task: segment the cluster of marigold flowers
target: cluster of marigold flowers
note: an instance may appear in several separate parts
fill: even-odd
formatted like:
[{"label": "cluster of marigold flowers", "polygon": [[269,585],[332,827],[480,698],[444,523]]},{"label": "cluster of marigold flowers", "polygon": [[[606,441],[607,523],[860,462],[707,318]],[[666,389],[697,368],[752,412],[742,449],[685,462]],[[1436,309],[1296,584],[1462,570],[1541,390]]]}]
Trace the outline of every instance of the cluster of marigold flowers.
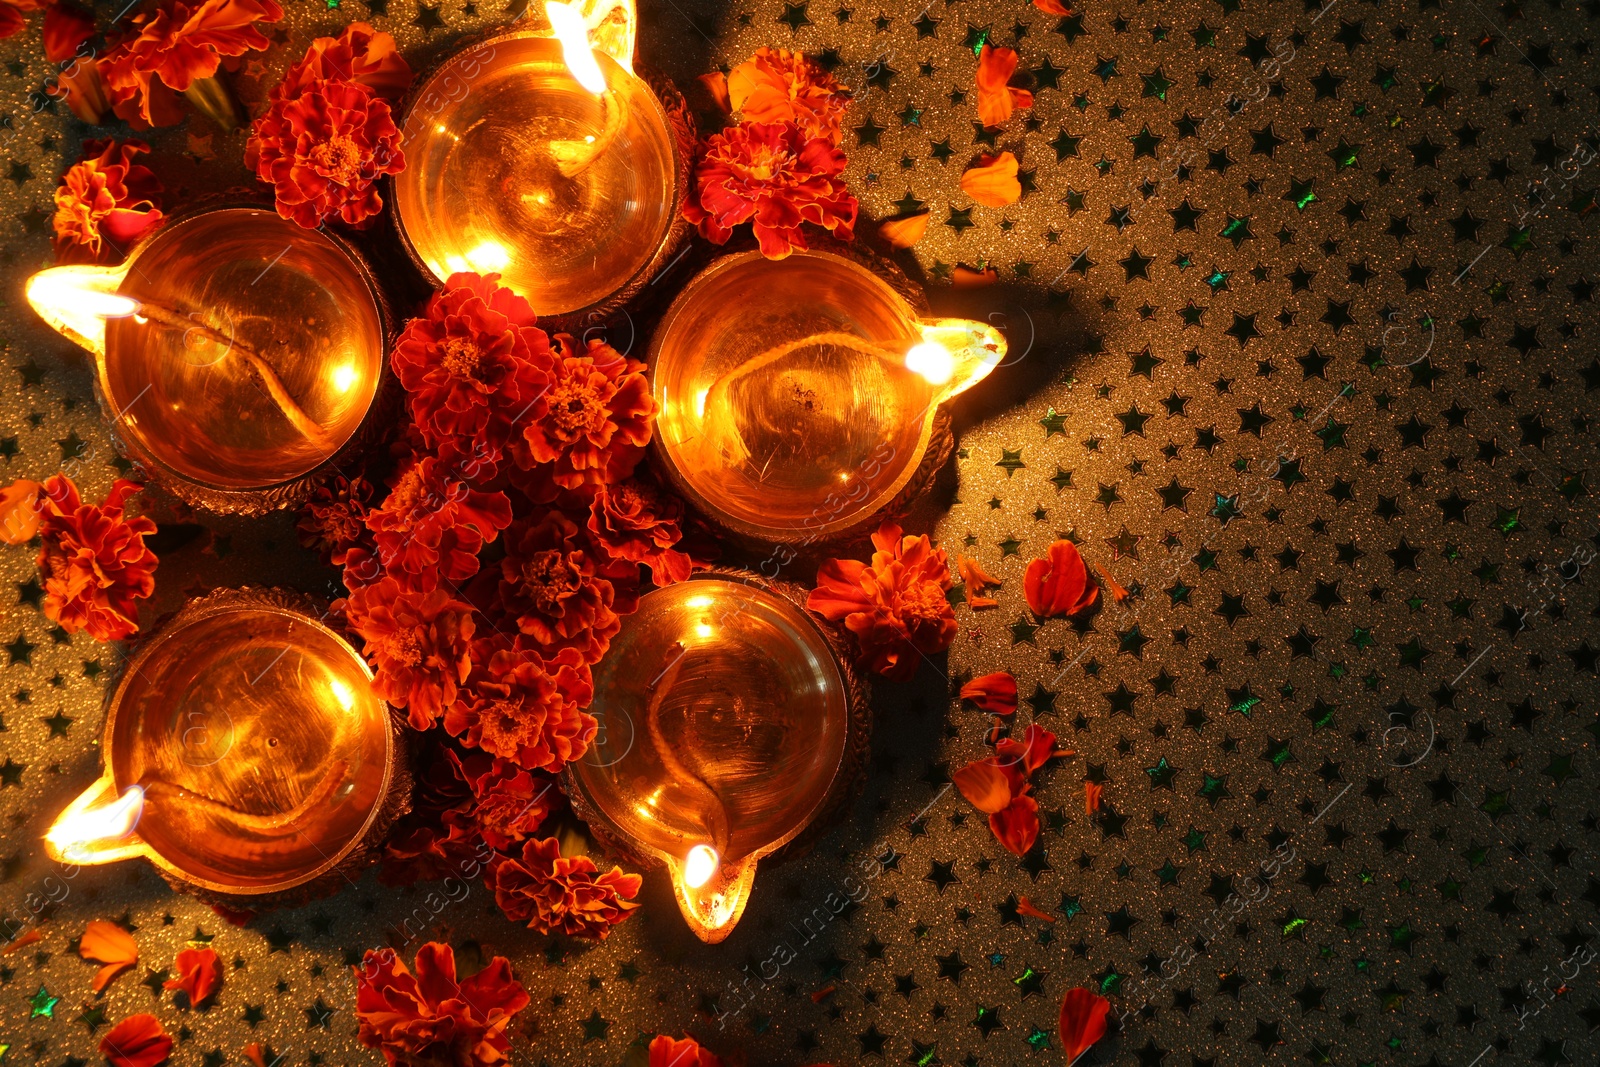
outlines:
[{"label": "cluster of marigold flowers", "polygon": [[[331,221],[357,228],[371,226],[383,208],[378,181],[405,169],[402,135],[393,115],[413,76],[391,36],[354,22],[337,37],[317,38],[261,103],[246,144],[245,164],[272,192],[280,215],[310,229]],[[97,31],[92,14],[63,0],[46,8],[44,35],[46,56],[60,67],[49,89],[86,121],[99,124],[110,110],[138,130],[178,123],[188,113],[183,93],[269,43],[259,24],[275,22],[283,14],[273,0],[207,0],[199,5],[163,0],[130,17],[129,28],[97,51],[92,43]],[[150,150],[141,140],[87,140],[81,158],[63,175],[57,189],[54,223],[56,259],[63,263],[107,263],[121,260],[132,245],[164,222],[161,182],[138,158]],[[16,4],[0,0],[0,14],[17,11]]]},{"label": "cluster of marigold flowers", "polygon": [[399,337],[389,360],[405,392],[408,419],[381,486],[364,474],[325,485],[305,507],[300,525],[304,541],[342,569],[347,595],[336,606],[365,647],[379,694],[440,743],[410,816],[391,838],[385,876],[398,881],[459,875],[482,840],[493,846],[485,875],[507,915],[543,929],[597,937],[631,910],[638,876],[600,872],[584,857],[561,857],[554,840],[532,836],[562,799],[552,777],[588,749],[597,723],[585,710],[593,694],[591,670],[637,603],[646,576],[662,585],[688,578],[692,559],[681,549],[683,505],[640,470],[656,410],[640,364],[596,339],[586,344],[541,330],[527,301],[492,276],[463,273],[451,277]]},{"label": "cluster of marigold flowers", "polygon": [[716,73],[702,78],[721,111],[737,116],[737,122],[704,139],[698,150],[691,192],[684,214],[707,240],[725,244],[735,227],[749,221],[764,256],[781,259],[794,250],[808,248],[802,224],[818,226],[840,239],[852,238],[859,205],[841,178],[848,159],[838,145],[849,93],[813,60],[796,51],[762,48],[727,74]]}]

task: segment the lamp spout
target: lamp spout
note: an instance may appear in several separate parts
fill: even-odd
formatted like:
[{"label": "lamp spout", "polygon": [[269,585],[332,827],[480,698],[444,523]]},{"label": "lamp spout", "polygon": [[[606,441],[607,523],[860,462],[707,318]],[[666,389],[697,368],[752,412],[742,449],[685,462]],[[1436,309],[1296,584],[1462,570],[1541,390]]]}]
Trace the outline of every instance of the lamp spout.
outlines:
[{"label": "lamp spout", "polygon": [[725,862],[711,846],[696,845],[684,856],[667,856],[667,866],[680,910],[692,932],[706,944],[717,944],[727,938],[741,917],[749,897],[757,866],[754,857]]},{"label": "lamp spout", "polygon": [[951,399],[984,379],[1005,359],[1008,347],[1004,337],[996,328],[986,323],[958,318],[923,319],[916,324],[922,339],[906,352],[905,363],[907,369],[919,374],[940,392],[940,403]]}]

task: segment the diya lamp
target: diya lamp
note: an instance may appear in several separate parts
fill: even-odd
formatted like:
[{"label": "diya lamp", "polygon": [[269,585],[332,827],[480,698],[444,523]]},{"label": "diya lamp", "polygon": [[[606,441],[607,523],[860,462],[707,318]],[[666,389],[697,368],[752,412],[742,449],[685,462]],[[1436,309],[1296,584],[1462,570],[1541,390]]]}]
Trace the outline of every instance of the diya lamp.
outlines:
[{"label": "diya lamp", "polygon": [[700,940],[717,944],[730,934],[748,902],[759,862],[798,839],[810,827],[822,828],[830,811],[846,802],[860,770],[869,732],[867,688],[851,667],[841,638],[802,610],[804,591],[745,572],[716,571],[646,593],[594,670],[595,699],[590,709],[601,725],[590,751],[564,771],[575,809],[599,838],[640,862],[664,864],[685,921]]},{"label": "diya lamp", "polygon": [[46,851],[55,861],[89,866],[138,857],[148,859],[173,886],[235,908],[300,902],[344,884],[344,877],[373,858],[390,823],[408,807],[410,782],[401,753],[401,733],[386,703],[372,693],[370,671],[363,658],[298,595],[278,590],[221,590],[191,602],[137,648],[109,699],[102,749],[103,775],[60,814],[45,836]]},{"label": "diya lamp", "polygon": [[188,503],[227,513],[260,514],[297,503],[308,496],[321,476],[363,445],[386,373],[387,323],[379,290],[361,258],[339,241],[254,207],[220,207],[170,221],[145,239],[117,266],[74,265],[51,268],[30,277],[25,292],[40,318],[95,356],[98,393],[123,450],[155,479]]},{"label": "diya lamp", "polygon": [[997,330],[982,322],[928,317],[921,292],[885,265],[870,267],[839,253],[813,249],[771,261],[755,251],[722,257],[691,281],[669,308],[654,336],[650,358],[652,389],[659,408],[654,444],[671,481],[708,519],[742,540],[765,544],[838,541],[875,525],[878,515],[911,489],[914,475],[924,484],[953,444],[943,404],[984,378],[1004,357],[1007,345]]},{"label": "diya lamp", "polygon": [[517,30],[474,44],[452,55],[420,82],[407,107],[403,126],[407,168],[393,179],[392,200],[399,230],[418,267],[437,285],[458,271],[495,272],[543,317],[586,325],[640,291],[689,233],[680,213],[687,192],[693,132],[683,100],[667,79],[634,72],[636,14],[631,0],[592,0],[570,4],[547,2],[548,29]]}]

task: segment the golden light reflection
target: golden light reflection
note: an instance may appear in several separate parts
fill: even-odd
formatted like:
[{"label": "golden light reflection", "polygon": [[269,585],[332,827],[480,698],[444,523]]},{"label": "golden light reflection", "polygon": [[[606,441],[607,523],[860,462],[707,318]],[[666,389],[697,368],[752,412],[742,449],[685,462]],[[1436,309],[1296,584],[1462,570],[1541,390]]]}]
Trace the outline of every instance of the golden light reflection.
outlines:
[{"label": "golden light reflection", "polygon": [[347,362],[335,366],[331,372],[332,383],[336,391],[342,394],[347,393],[360,382],[360,373],[353,363]]},{"label": "golden light reflection", "polygon": [[355,696],[350,686],[340,679],[333,678],[329,679],[329,688],[344,712],[349,712],[354,708]]}]

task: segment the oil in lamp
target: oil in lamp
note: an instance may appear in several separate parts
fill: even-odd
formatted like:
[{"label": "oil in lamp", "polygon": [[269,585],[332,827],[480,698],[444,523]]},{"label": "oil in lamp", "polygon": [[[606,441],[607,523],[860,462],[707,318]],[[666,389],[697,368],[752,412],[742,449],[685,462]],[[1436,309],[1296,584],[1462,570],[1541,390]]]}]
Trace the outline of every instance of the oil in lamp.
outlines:
[{"label": "oil in lamp", "polygon": [[[691,281],[670,307],[655,334],[650,361],[653,393],[660,409],[654,442],[672,481],[707,517],[737,537],[765,544],[834,541],[861,530],[908,488],[935,439],[941,405],[984,378],[1005,356],[1005,340],[989,325],[968,320],[928,318],[915,287],[891,285],[887,269],[873,270],[844,255],[813,249],[771,261],[755,251],[722,257]],[[947,422],[937,428],[949,443]]]},{"label": "oil in lamp", "polygon": [[408,805],[409,783],[389,707],[372,693],[366,661],[296,593],[248,588],[217,591],[190,603],[138,647],[110,698],[102,746],[103,775],[60,814],[45,836],[46,850],[55,861],[91,866],[139,856],[148,859],[173,886],[236,908],[299,902],[343,884],[343,876],[373,857],[387,827]]},{"label": "oil in lamp", "polygon": [[256,208],[223,206],[171,221],[144,240],[120,266],[61,266],[33,275],[26,284],[28,302],[46,322],[95,356],[99,394],[120,444],[150,475],[191,504],[231,513],[258,514],[297,503],[312,491],[318,475],[360,447],[385,374],[386,324],[378,289],[361,259],[339,241]]},{"label": "oil in lamp", "polygon": [[792,842],[825,813],[848,799],[869,735],[866,688],[850,666],[839,639],[800,608],[804,592],[747,573],[721,570],[646,593],[595,670],[594,713],[601,727],[589,752],[565,771],[576,811],[599,837],[640,862],[664,863],[685,921],[700,940],[717,944],[729,935],[745,909],[759,861]]},{"label": "oil in lamp", "polygon": [[395,178],[392,198],[401,234],[417,265],[437,284],[457,271],[494,272],[527,299],[539,316],[578,322],[613,309],[644,286],[688,234],[682,215],[693,134],[683,101],[667,79],[634,73],[636,15],[631,0],[590,0],[569,5],[550,0],[545,6],[550,28],[514,31],[465,48],[449,58],[418,86],[408,106],[403,126],[408,167]]}]

